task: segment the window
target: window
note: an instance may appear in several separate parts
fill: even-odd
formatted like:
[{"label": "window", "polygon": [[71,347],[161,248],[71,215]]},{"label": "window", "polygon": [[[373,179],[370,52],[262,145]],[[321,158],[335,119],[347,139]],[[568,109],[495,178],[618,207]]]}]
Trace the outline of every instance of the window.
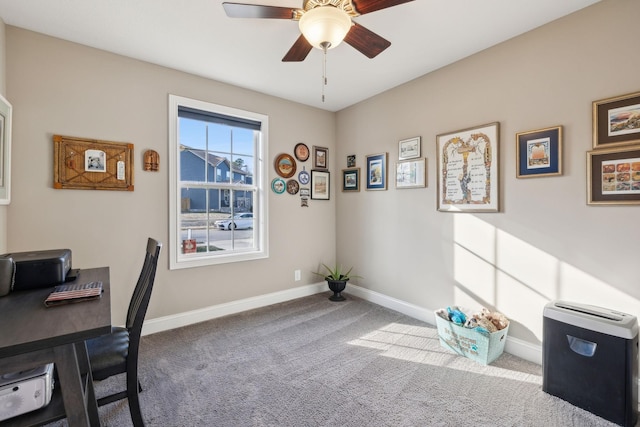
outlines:
[{"label": "window", "polygon": [[175,269],[262,258],[268,257],[267,224],[267,197],[265,193],[266,171],[263,164],[263,156],[267,151],[268,117],[263,115],[181,97],[169,95],[170,195],[170,268]]}]

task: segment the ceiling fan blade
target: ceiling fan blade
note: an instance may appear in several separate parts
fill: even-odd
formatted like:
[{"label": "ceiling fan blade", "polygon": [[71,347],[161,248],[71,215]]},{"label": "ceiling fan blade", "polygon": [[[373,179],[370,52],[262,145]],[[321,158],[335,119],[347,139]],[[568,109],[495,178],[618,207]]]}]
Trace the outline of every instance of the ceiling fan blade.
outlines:
[{"label": "ceiling fan blade", "polygon": [[360,14],[364,14],[391,7],[406,3],[413,1],[414,0],[351,0],[356,10]]},{"label": "ceiling fan blade", "polygon": [[387,40],[357,23],[353,22],[353,25],[345,37],[344,41],[368,57],[373,58],[375,57],[391,45],[391,43]]},{"label": "ceiling fan blade", "polygon": [[299,62],[304,60],[312,49],[312,45],[306,40],[306,38],[301,34],[294,44],[282,59],[282,62]]},{"label": "ceiling fan blade", "polygon": [[224,2],[223,6],[228,17],[235,18],[256,18],[279,19],[294,19],[296,9],[292,8],[272,6],[235,3]]}]

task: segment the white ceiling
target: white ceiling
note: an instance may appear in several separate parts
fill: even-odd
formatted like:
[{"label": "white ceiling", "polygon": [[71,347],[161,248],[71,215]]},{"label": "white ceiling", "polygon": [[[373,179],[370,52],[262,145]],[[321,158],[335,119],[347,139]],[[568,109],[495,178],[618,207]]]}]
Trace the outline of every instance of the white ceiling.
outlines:
[{"label": "white ceiling", "polygon": [[[353,20],[391,41],[392,45],[374,59],[369,59],[344,42],[328,52],[326,98],[322,103],[322,51],[314,49],[302,63],[284,63],[280,61],[299,35],[297,22],[285,20],[227,18],[220,0],[0,0],[0,17],[8,24],[205,77],[331,111],[339,110],[525,32],[595,3],[600,0],[418,0],[361,16]],[[300,8],[303,0],[240,0],[236,2]]]}]

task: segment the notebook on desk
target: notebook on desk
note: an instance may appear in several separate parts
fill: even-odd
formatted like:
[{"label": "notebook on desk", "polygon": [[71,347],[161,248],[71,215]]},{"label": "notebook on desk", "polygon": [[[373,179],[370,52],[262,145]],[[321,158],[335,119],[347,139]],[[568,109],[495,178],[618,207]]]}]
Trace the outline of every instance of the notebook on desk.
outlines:
[{"label": "notebook on desk", "polygon": [[100,281],[87,282],[89,283],[76,284],[58,285],[54,289],[45,300],[45,306],[49,307],[68,303],[72,303],[96,299],[101,297],[102,291],[102,282]]}]

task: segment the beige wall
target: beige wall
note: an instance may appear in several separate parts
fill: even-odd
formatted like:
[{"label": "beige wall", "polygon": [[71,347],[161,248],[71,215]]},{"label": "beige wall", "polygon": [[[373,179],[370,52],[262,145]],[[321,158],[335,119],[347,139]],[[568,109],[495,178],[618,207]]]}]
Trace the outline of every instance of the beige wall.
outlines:
[{"label": "beige wall", "polygon": [[[300,208],[298,197],[270,194],[270,259],[259,261],[169,272],[166,252],[162,259],[148,318],[174,314],[312,283],[316,262],[334,259],[354,267],[363,278],[355,282],[362,287],[428,310],[454,304],[497,307],[512,319],[511,337],[538,345],[541,338],[542,308],[548,300],[562,298],[602,305],[640,315],[639,264],[636,260],[638,206],[586,206],[586,152],[591,149],[591,101],[640,90],[637,77],[640,3],[634,0],[607,0],[344,110],[333,114],[7,26],[7,90],[14,107],[13,201],[8,210],[8,249],[14,251],[40,248],[71,247],[76,267],[111,265],[114,291],[114,323],[120,323],[139,267],[143,239],[150,234],[168,243],[167,94],[173,93],[270,115],[270,159],[281,152],[290,152],[297,141],[329,147],[333,176],[332,201],[311,201],[311,208]],[[501,212],[488,214],[450,214],[436,211],[436,135],[495,121],[500,123],[500,172]],[[52,134],[132,142],[136,150],[135,193],[52,189]],[[364,173],[364,155],[389,152],[389,170],[395,167],[398,139],[422,136],[422,153],[427,159],[427,189],[395,190],[392,174],[387,191],[341,193],[339,186],[347,154],[355,154]],[[564,176],[517,180],[515,176],[515,133],[558,125],[564,128]],[[161,153],[161,173],[142,172],[140,154],[149,147]],[[303,282],[293,282],[293,269],[302,269]]]},{"label": "beige wall", "polygon": [[[84,268],[107,265],[111,267],[114,324],[122,324],[131,291],[140,269],[147,235],[168,243],[168,94],[175,94],[269,115],[268,183],[275,176],[271,159],[281,152],[292,152],[296,142],[329,147],[333,154],[335,131],[335,114],[327,112],[82,46],[7,25],[7,87],[14,109],[13,200],[8,209],[8,249],[13,252],[38,249],[69,248],[73,251],[73,267]],[[320,261],[331,262],[335,255],[335,201],[311,201],[309,208],[301,208],[299,196],[277,195],[269,190],[271,257],[263,260],[173,271],[168,271],[168,247],[161,258],[153,296],[147,318],[156,318],[292,288],[317,281],[311,273]],[[135,192],[71,190],[53,190],[53,138],[54,134],[133,143],[135,147]],[[142,171],[142,154],[147,148],[159,151],[161,160],[159,173]],[[302,270],[302,281],[294,282],[294,269]]]},{"label": "beige wall", "polygon": [[[398,157],[397,141],[407,137],[422,136],[422,155],[428,159],[428,188],[396,190],[392,173],[388,191],[366,191],[338,194],[337,233],[338,260],[355,266],[364,277],[358,285],[429,310],[456,304],[473,308],[483,305],[498,308],[513,320],[509,335],[538,345],[541,339],[542,307],[550,300],[562,298],[609,307],[640,315],[640,264],[637,260],[639,206],[586,206],[586,152],[592,148],[592,101],[640,90],[638,74],[640,59],[637,43],[640,38],[640,2],[633,0],[607,0],[337,113],[337,162],[344,168],[347,154],[355,153],[361,168],[365,168],[364,155],[388,152],[392,172]],[[478,214],[437,212],[436,135],[496,121],[500,123],[500,164],[501,212]],[[558,125],[564,126],[564,175],[557,177],[515,179],[515,133]]]}]

